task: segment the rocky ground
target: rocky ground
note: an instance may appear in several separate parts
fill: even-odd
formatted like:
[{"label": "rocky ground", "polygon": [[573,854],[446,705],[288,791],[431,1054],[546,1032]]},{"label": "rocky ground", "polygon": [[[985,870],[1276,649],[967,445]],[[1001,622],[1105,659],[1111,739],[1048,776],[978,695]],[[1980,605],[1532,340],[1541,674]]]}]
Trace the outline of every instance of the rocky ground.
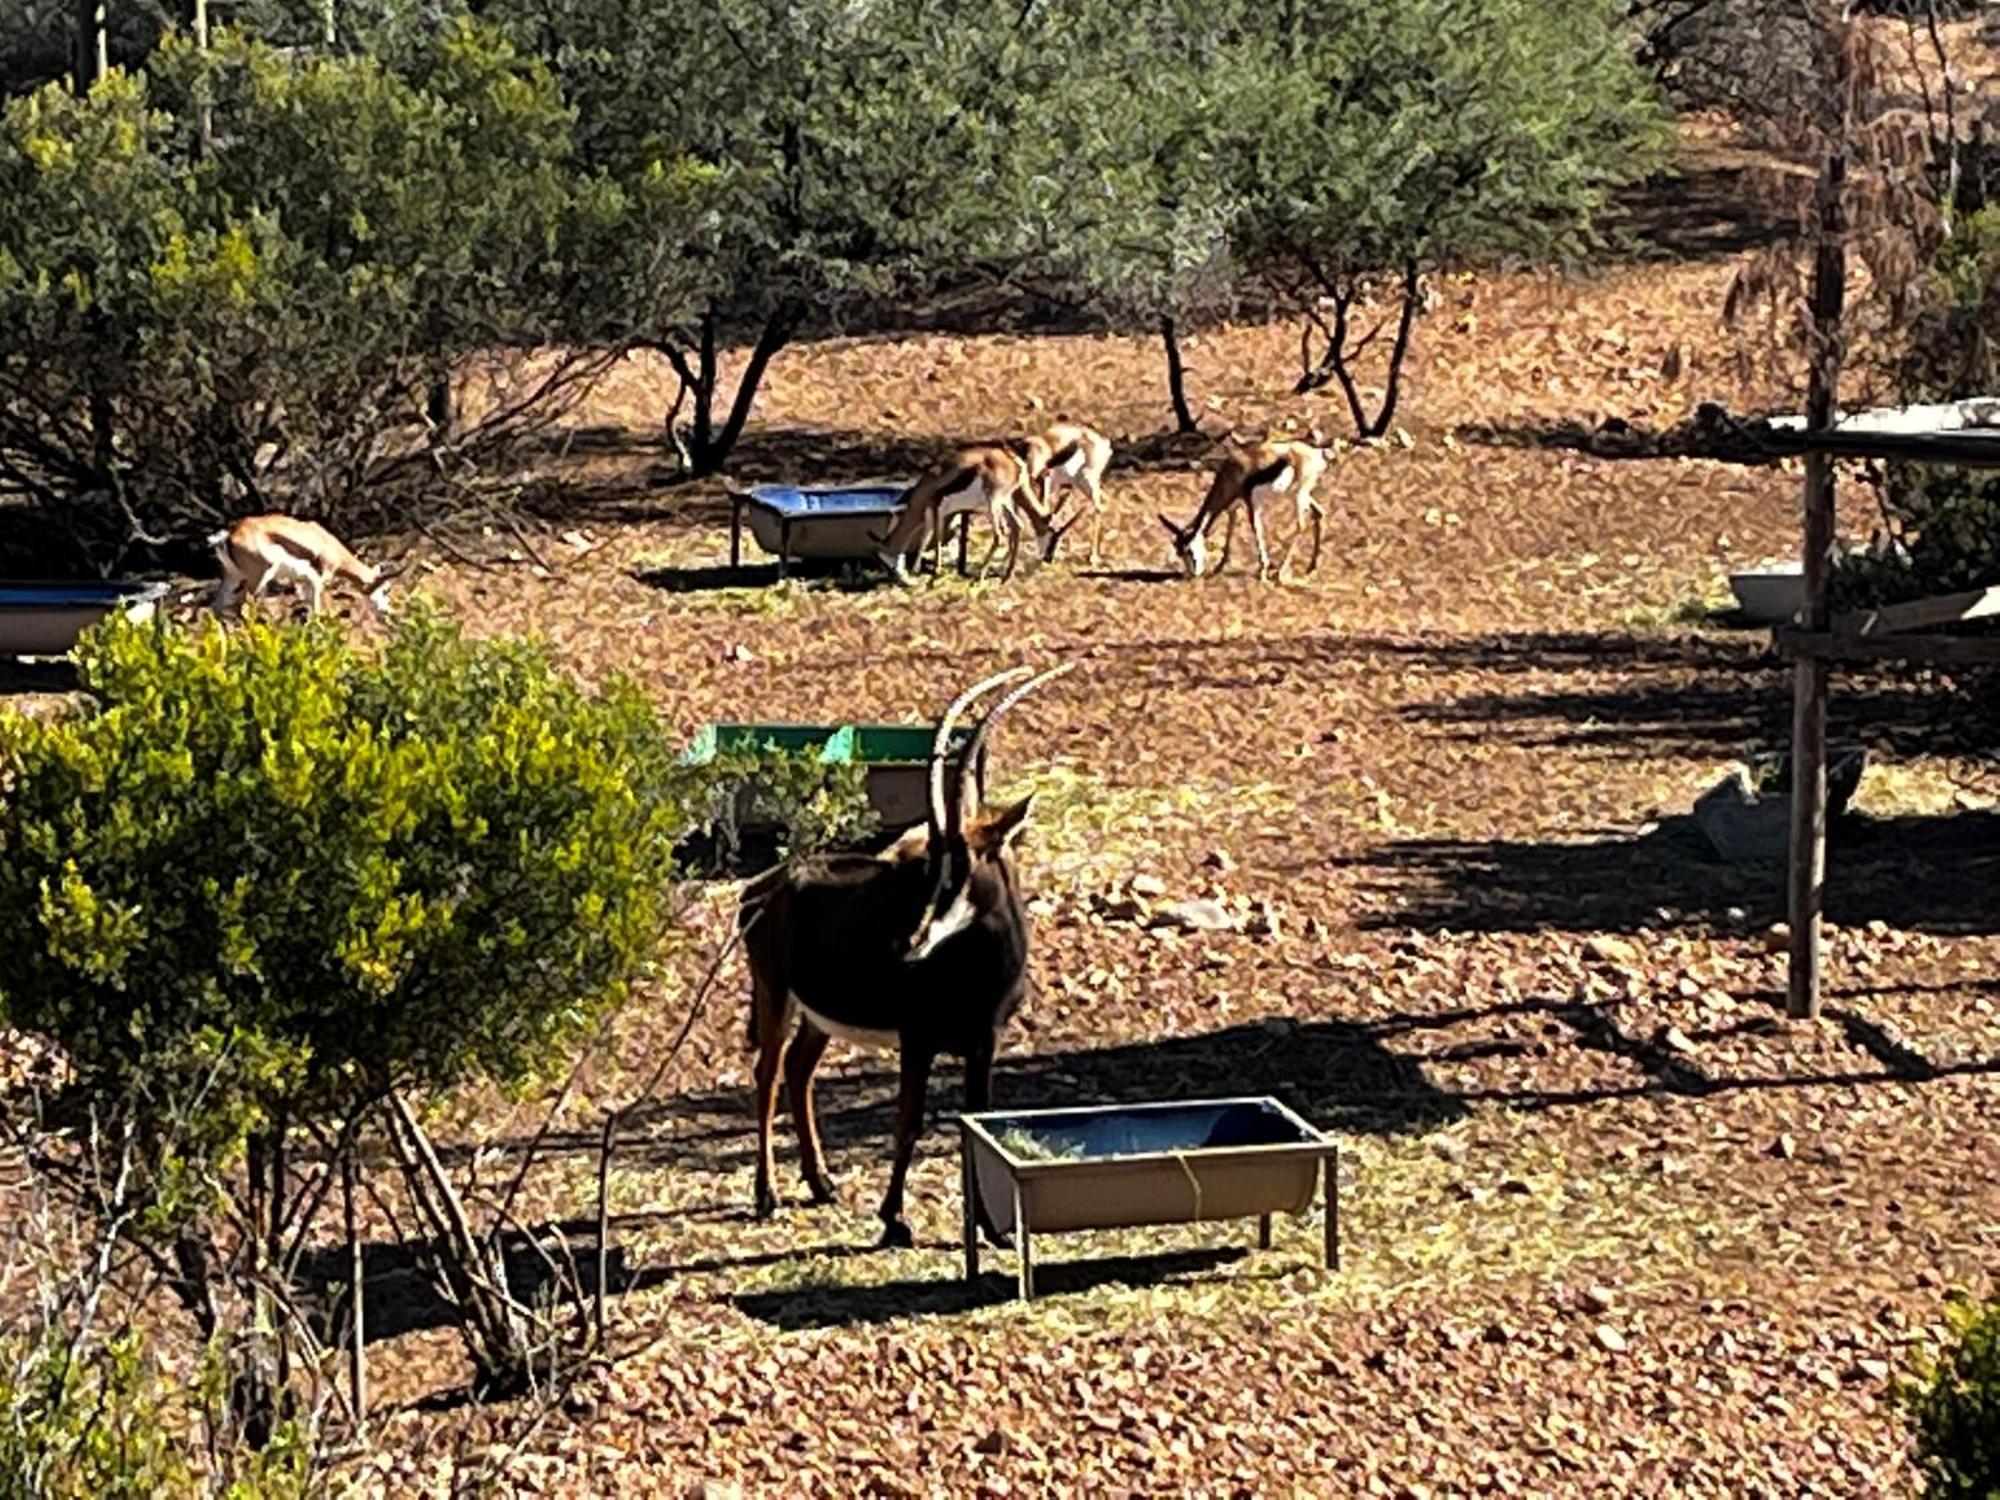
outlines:
[{"label": "rocky ground", "polygon": [[[928,1136],[912,1185],[916,1250],[870,1252],[894,1078],[878,1061],[835,1048],[820,1105],[845,1206],[806,1208],[785,1136],[780,1218],[749,1219],[752,1147],[740,975],[731,969],[614,1172],[615,1368],[526,1437],[513,1414],[440,1401],[464,1378],[454,1343],[413,1302],[378,1328],[379,1457],[359,1477],[389,1491],[439,1485],[468,1452],[499,1445],[510,1486],[535,1493],[1375,1495],[1884,1495],[1911,1483],[1890,1388],[1951,1289],[1990,1286],[2000,1222],[1995,776],[1936,677],[1842,679],[1835,726],[1877,757],[1832,855],[1830,986],[1822,1020],[1784,1020],[1780,871],[1717,862],[1686,813],[1735,756],[1784,742],[1789,681],[1759,636],[1717,621],[1730,565],[1794,546],[1797,475],[1695,462],[1615,463],[1536,444],[1554,419],[1677,419],[1702,398],[1757,405],[1716,316],[1732,264],[1721,254],[1567,282],[1531,277],[1454,282],[1424,332],[1400,435],[1336,460],[1325,558],[1302,583],[1175,579],[1155,513],[1191,514],[1204,482],[1197,449],[1162,439],[1157,352],[1142,340],[942,337],[800,348],[779,361],[744,471],[805,477],[901,472],[952,440],[1016,431],[1050,412],[1092,419],[1118,440],[1104,566],[1070,555],[1006,584],[860,590],[727,579],[718,490],[671,485],[651,434],[667,388],[637,364],[600,395],[562,465],[550,567],[479,570],[437,560],[426,584],[486,631],[539,631],[582,671],[630,670],[688,730],[713,716],[925,718],[962,684],[1006,664],[1076,658],[1079,668],[1022,707],[995,744],[995,780],[1042,794],[1021,865],[1036,911],[1036,995],[1010,1040],[999,1089],[1008,1104],[1271,1092],[1342,1136],[1347,1257],[1337,1275],[1319,1270],[1315,1223],[1281,1224],[1275,1250],[1249,1251],[1251,1225],[1080,1237],[1045,1246],[1044,1301],[1017,1307],[1005,1254],[976,1288],[958,1282],[956,1163],[946,1130]],[[592,1202],[594,1121],[654,1069],[688,1004],[678,985],[622,1017],[535,1182],[539,1213],[571,1222]],[[1295,330],[1245,326],[1195,340],[1191,376],[1215,423],[1332,422],[1333,408],[1288,397]],[[468,1145],[518,1142],[537,1106],[476,1100],[452,1128]],[[699,972],[729,895],[712,892],[682,966]],[[1161,909],[1207,897],[1216,905],[1196,932]]]}]

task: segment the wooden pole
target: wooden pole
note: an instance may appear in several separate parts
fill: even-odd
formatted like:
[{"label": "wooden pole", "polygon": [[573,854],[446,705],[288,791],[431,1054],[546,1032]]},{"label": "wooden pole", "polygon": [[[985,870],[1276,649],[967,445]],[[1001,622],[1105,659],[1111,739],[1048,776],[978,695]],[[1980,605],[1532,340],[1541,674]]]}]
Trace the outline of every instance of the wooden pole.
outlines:
[{"label": "wooden pole", "polygon": [[349,1371],[352,1407],[357,1437],[366,1440],[368,1403],[365,1340],[365,1256],[357,1219],[356,1142],[350,1141],[342,1153],[341,1164],[344,1207],[344,1225],[348,1254],[350,1328],[349,1333]]},{"label": "wooden pole", "polygon": [[[1827,819],[1826,776],[1828,661],[1818,657],[1798,659],[1794,669],[1789,891],[1790,940],[1787,1010],[1791,1017],[1817,1017],[1821,1003],[1821,970]],[[1812,343],[1806,418],[1808,430],[1823,431],[1833,426],[1843,355],[1841,324],[1846,282],[1846,156],[1851,76],[1850,22],[1844,14],[1828,23],[1827,40],[1832,49],[1830,138],[1817,192],[1815,254],[1811,299]],[[1828,589],[1835,537],[1834,460],[1824,452],[1807,455],[1803,495],[1803,630],[1823,634],[1830,625]]]}]

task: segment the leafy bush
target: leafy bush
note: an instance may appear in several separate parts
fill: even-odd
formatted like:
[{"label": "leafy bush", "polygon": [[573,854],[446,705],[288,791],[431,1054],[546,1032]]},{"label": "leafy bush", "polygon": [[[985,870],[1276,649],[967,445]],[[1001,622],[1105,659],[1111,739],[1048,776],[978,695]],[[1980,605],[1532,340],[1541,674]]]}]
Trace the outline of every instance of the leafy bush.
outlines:
[{"label": "leafy bush", "polygon": [[[0,1022],[53,1042],[73,1079],[51,1116],[76,1120],[105,1100],[133,1113],[143,1146],[134,1231],[171,1241],[182,1275],[175,1289],[210,1340],[221,1295],[257,1305],[303,1229],[283,1165],[289,1126],[310,1124],[342,1138],[379,1099],[437,1093],[477,1077],[518,1084],[568,1058],[576,1040],[646,972],[676,914],[673,848],[705,796],[703,777],[676,762],[664,726],[639,692],[620,682],[588,694],[533,645],[471,640],[421,606],[372,654],[330,624],[173,627],[114,619],[90,633],[77,655],[95,710],[50,722],[0,714]],[[234,1260],[227,1203],[271,1238],[259,1256]]]},{"label": "leafy bush", "polygon": [[867,796],[863,765],[822,763],[816,750],[791,751],[766,747],[724,751],[702,765],[702,792],[693,837],[681,845],[682,860],[704,875],[723,876],[764,868],[778,857],[823,849],[860,847],[878,831],[879,821]]},{"label": "leafy bush", "polygon": [[1989,1500],[2000,1492],[2000,1298],[1980,1304],[1961,1298],[1950,1311],[1953,1341],[1922,1370],[1920,1379],[1901,1392],[1915,1429],[1915,1460],[1924,1481],[1924,1494],[1937,1500]]},{"label": "leafy bush", "polygon": [[1886,473],[1882,509],[1893,531],[1870,548],[1841,555],[1832,578],[1832,597],[1837,608],[1847,609],[1975,589],[2000,582],[2000,477],[1990,472],[1935,466],[1891,465]]},{"label": "leafy bush", "polygon": [[0,717],[0,1003],[8,1022],[58,1042],[84,1086],[117,1093],[170,1070],[228,1065],[231,1087],[210,1089],[213,1110],[250,1119],[400,1086],[447,1087],[474,1075],[519,1079],[546,1063],[643,970],[669,920],[672,840],[687,826],[691,780],[672,761],[663,729],[644,697],[621,683],[589,696],[534,646],[474,641],[418,608],[378,655],[365,655],[331,625],[177,629],[112,621],[85,641],[78,658],[98,711],[62,721]]},{"label": "leafy bush", "polygon": [[[452,403],[437,404],[454,367],[469,354],[530,350],[580,334],[593,337],[620,287],[577,272],[629,235],[656,267],[648,295],[657,306],[682,270],[676,249],[701,191],[701,173],[653,161],[639,188],[628,191],[579,166],[571,145],[572,117],[549,70],[491,29],[463,19],[441,28],[398,71],[375,57],[297,54],[224,33],[207,53],[169,36],[141,74],[111,74],[81,100],[52,84],[0,108],[0,495],[23,494],[68,528],[75,548],[107,567],[136,539],[190,540],[229,514],[267,502],[336,515],[391,478],[431,475],[426,455],[457,434]],[[517,395],[481,413],[489,432],[527,419],[586,365],[581,355],[546,360]]]},{"label": "leafy bush", "polygon": [[191,1438],[199,1421],[199,1405],[218,1396],[213,1379],[189,1384],[164,1369],[139,1335],[129,1332],[75,1346],[60,1337],[18,1336],[0,1340],[0,1494],[38,1500],[151,1500],[155,1497],[213,1495],[235,1500],[289,1500],[311,1493],[312,1454],[304,1428],[292,1422],[260,1453],[234,1443],[207,1445],[201,1467],[193,1462]]}]

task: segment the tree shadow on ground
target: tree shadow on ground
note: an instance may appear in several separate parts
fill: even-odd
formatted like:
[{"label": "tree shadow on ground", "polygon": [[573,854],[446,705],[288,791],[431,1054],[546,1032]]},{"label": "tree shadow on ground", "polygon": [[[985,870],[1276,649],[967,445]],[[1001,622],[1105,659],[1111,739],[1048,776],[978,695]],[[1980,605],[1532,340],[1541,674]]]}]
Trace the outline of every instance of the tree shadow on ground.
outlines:
[{"label": "tree shadow on ground", "polygon": [[[1783,916],[1786,876],[1782,861],[1726,863],[1717,859],[1691,818],[1677,816],[1639,837],[1613,837],[1589,842],[1411,840],[1386,845],[1347,863],[1394,902],[1370,920],[1373,926],[1441,931],[1634,931],[1666,921],[1713,930],[1747,930]],[[1858,926],[1878,919],[1898,929],[1952,936],[2000,933],[2000,813],[1988,810],[1937,816],[1850,816],[1838,822],[1829,843],[1827,918],[1839,926]]]},{"label": "tree shadow on ground", "polygon": [[[1392,1134],[1436,1128],[1463,1114],[1452,1097],[1437,1090],[1411,1062],[1382,1047],[1370,1028],[1347,1022],[1279,1020],[1160,1040],[1090,1050],[1003,1058],[996,1074],[996,1096],[1007,1108],[1037,1108],[1248,1095],[1272,1095],[1321,1128],[1351,1134]],[[707,1122],[707,1128],[670,1129],[631,1146],[635,1159],[658,1165],[689,1165],[722,1172],[752,1165],[757,1145],[742,1091],[688,1093],[654,1104],[632,1122],[635,1135],[647,1125],[689,1119]],[[895,1073],[880,1067],[822,1077],[814,1087],[822,1138],[829,1147],[886,1142],[893,1126]],[[942,1065],[932,1079],[932,1112],[957,1110],[958,1069]]]},{"label": "tree shadow on ground", "polygon": [[[1015,1277],[985,1272],[972,1284],[959,1277],[914,1279],[867,1285],[809,1287],[744,1294],[732,1299],[742,1312],[788,1332],[875,1323],[911,1316],[957,1314],[1015,1297]],[[1246,1257],[1243,1248],[1214,1248],[1042,1263],[1035,1270],[1036,1296],[1087,1291],[1108,1285],[1148,1287],[1206,1275]]]},{"label": "tree shadow on ground", "polygon": [[1612,230],[1627,242],[1615,250],[1638,261],[1726,260],[1776,243],[1797,232],[1797,211],[1756,191],[1749,177],[1755,165],[1747,158],[1725,158],[1711,152],[1689,151],[1675,167],[1618,191],[1608,218]]},{"label": "tree shadow on ground", "polygon": [[[1474,637],[1430,654],[1434,662],[1453,660],[1495,672],[1598,668],[1623,674],[1605,686],[1529,692],[1485,691],[1404,708],[1406,719],[1438,726],[1448,738],[1468,742],[1508,741],[1540,747],[1610,749],[1646,756],[1683,755],[1735,758],[1788,743],[1791,715],[1789,669],[1775,654],[1726,639],[1699,636],[1633,648],[1602,639],[1595,650],[1554,637]],[[1940,676],[1892,670],[1842,672],[1829,698],[1830,734],[1882,752],[1907,756],[1981,750],[2000,740],[1991,713],[1978,710],[1977,695],[1951,691]]]}]

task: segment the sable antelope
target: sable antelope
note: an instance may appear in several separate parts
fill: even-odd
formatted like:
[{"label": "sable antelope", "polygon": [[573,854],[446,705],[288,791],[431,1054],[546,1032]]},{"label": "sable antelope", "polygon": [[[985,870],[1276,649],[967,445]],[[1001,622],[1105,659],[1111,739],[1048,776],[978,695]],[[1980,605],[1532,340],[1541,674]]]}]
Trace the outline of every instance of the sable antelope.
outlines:
[{"label": "sable antelope", "polygon": [[215,613],[225,613],[245,588],[260,599],[277,583],[304,584],[309,615],[317,615],[327,584],[344,577],[364,591],[368,603],[379,619],[388,617],[388,584],[394,569],[365,564],[321,524],[280,514],[246,517],[209,537],[223,573],[214,601]]},{"label": "sable antelope", "polygon": [[929,531],[935,559],[950,518],[984,508],[994,537],[977,576],[987,577],[1004,535],[1008,546],[1002,579],[1014,576],[1024,517],[1041,544],[1042,559],[1048,561],[1060,536],[1035,500],[1023,457],[1002,445],[981,445],[960,449],[920,478],[905,495],[901,513],[887,535],[879,539],[881,560],[901,579],[906,579],[905,558]]},{"label": "sable antelope", "polygon": [[1197,513],[1184,528],[1162,514],[1159,519],[1172,538],[1175,552],[1191,577],[1208,574],[1207,536],[1217,520],[1226,518],[1222,551],[1212,571],[1219,574],[1227,563],[1235,526],[1235,508],[1239,503],[1248,514],[1259,557],[1259,578],[1268,579],[1271,574],[1271,561],[1264,528],[1263,506],[1290,491],[1298,525],[1280,555],[1278,570],[1280,575],[1310,517],[1313,545],[1306,571],[1315,571],[1319,560],[1323,511],[1312,491],[1326,469],[1326,452],[1311,442],[1293,442],[1229,443],[1215,477]]},{"label": "sable antelope", "polygon": [[[813,1105],[812,1078],[831,1038],[899,1052],[900,1082],[890,1180],[880,1208],[884,1247],[913,1243],[902,1213],[905,1180],[923,1117],[929,1073],[939,1054],[964,1058],[966,1109],[988,1108],[999,1035],[1017,1009],[1028,986],[1029,931],[1008,848],[1028,817],[1033,796],[997,809],[980,807],[970,776],[998,719],[1022,697],[1075,665],[1070,662],[1034,676],[1021,667],[986,678],[947,707],[929,758],[929,804],[923,844],[905,838],[884,855],[834,854],[783,864],[746,885],[737,914],[752,985],[748,1040],[756,1050],[755,1093],[759,1141],[754,1204],[759,1217],[775,1212],[773,1126],[781,1061],[800,1149],[803,1175],[815,1203],[831,1203],[836,1193],[825,1172]],[[1019,683],[987,711],[970,738],[947,793],[945,755],[953,726],[979,696],[1008,683]],[[1000,1238],[981,1205],[978,1221],[996,1243]]]},{"label": "sable antelope", "polygon": [[1093,512],[1089,560],[1093,565],[1099,563],[1103,506],[1101,484],[1114,450],[1105,435],[1084,424],[1059,422],[1025,440],[1024,455],[1030,481],[1037,486],[1038,498],[1045,512],[1055,515],[1054,497],[1059,490],[1072,487],[1081,488]]}]

